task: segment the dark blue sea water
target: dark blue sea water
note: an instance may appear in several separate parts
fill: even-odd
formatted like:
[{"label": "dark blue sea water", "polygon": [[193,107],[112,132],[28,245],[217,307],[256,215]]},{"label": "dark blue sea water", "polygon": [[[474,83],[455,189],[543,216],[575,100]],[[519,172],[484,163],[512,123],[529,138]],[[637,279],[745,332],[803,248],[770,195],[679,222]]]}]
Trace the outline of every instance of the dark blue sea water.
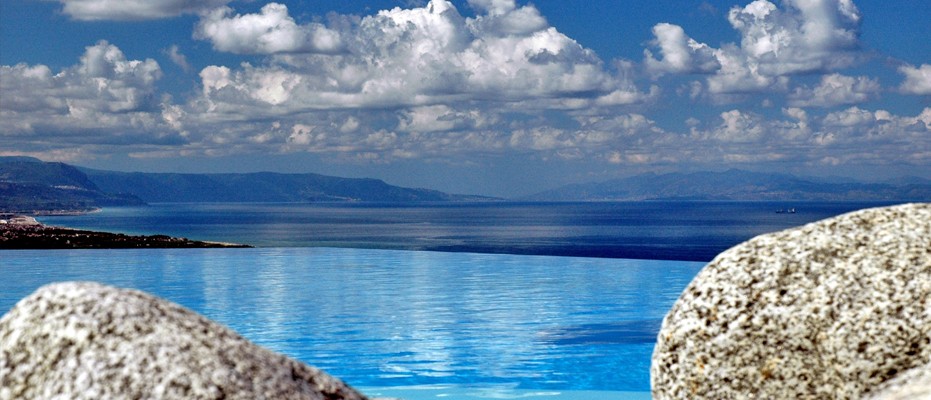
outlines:
[{"label": "dark blue sea water", "polygon": [[[447,203],[404,205],[361,203],[301,204],[158,204],[146,207],[109,208],[97,213],[75,217],[41,217],[44,223],[81,228],[139,234],[165,234],[195,239],[242,243],[265,247],[337,247],[493,253],[707,261],[725,249],[759,234],[780,230],[858,209],[883,205],[888,203],[814,202],[655,202],[548,203]],[[794,208],[798,213],[775,213]]]}]

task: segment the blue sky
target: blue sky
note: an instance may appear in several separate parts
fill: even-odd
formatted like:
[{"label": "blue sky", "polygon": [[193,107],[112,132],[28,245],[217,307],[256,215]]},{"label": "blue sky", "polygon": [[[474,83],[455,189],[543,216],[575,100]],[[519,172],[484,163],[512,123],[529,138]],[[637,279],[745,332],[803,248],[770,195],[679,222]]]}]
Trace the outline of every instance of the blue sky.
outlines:
[{"label": "blue sky", "polygon": [[906,176],[931,177],[931,9],[925,1],[799,0],[626,2],[622,1],[405,0],[355,1],[4,0],[0,15],[0,155],[25,155],[105,169],[182,172],[241,172],[265,170],[383,178],[390,183],[459,192],[508,196],[533,192],[568,183],[602,180],[645,172],[742,169],[877,180]]}]

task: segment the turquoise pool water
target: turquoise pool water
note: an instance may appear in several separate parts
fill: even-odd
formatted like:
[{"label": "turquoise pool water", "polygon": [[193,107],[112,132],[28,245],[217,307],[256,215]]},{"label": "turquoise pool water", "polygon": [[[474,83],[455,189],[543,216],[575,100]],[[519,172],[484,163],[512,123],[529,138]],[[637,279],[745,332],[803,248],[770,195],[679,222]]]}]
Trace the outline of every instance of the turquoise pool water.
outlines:
[{"label": "turquoise pool water", "polygon": [[600,398],[609,399],[648,398],[650,354],[661,318],[704,263],[664,261],[319,248],[260,248],[256,249],[18,251],[0,251],[0,311],[4,312],[41,285],[55,281],[87,280],[140,289],[175,301],[229,326],[255,342],[315,365],[374,395],[394,396],[409,399],[495,399],[518,398],[561,399]]}]

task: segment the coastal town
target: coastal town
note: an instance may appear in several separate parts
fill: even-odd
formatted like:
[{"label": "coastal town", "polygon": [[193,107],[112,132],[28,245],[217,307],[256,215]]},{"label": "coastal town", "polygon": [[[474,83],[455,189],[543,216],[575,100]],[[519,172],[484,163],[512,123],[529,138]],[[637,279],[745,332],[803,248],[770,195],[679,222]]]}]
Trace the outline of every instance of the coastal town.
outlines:
[{"label": "coastal town", "polygon": [[0,214],[0,249],[58,249],[103,248],[109,249],[132,248],[232,248],[250,247],[245,245],[203,241],[190,240],[186,238],[177,238],[164,235],[136,236],[117,233],[97,232],[45,225],[30,216],[10,214]]}]

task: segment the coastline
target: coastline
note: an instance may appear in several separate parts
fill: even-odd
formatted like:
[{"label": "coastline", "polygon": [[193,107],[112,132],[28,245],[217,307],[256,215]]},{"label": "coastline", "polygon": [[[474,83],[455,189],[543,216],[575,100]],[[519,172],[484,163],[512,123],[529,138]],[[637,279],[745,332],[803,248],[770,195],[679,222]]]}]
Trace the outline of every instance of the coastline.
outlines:
[{"label": "coastline", "polygon": [[102,211],[102,208],[98,207],[83,209],[60,209],[54,210],[48,209],[28,210],[0,211],[0,218],[3,218],[15,216],[78,216],[96,213]]},{"label": "coastline", "polygon": [[[242,244],[191,240],[186,238],[171,237],[166,235],[145,235],[137,236],[115,233],[92,231],[45,225],[37,221],[35,217],[5,213],[0,213],[0,249],[14,250],[37,249],[118,249],[141,248],[247,248],[252,246]],[[76,215],[74,214],[53,214],[57,215]]]}]

